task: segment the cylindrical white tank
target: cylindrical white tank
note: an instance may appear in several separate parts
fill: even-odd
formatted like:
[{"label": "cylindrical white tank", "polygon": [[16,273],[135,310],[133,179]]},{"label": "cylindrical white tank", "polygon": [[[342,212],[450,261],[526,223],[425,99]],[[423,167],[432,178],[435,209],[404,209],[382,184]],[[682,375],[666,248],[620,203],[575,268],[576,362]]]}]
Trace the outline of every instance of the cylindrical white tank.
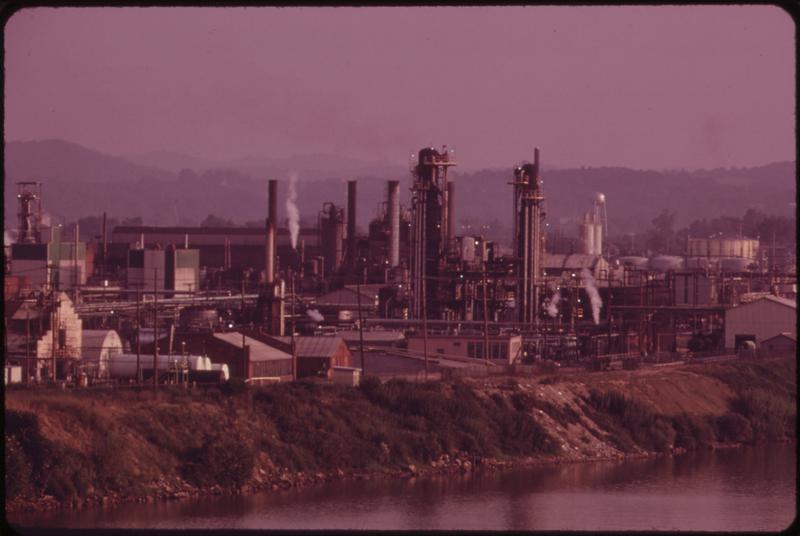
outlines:
[{"label": "cylindrical white tank", "polygon": [[[119,379],[131,379],[136,378],[137,364],[137,358],[136,354],[119,354],[109,358],[108,365],[109,377]],[[182,357],[178,356],[171,356],[167,355],[158,357],[158,369],[166,371]],[[153,355],[140,355],[140,368],[144,371],[152,371],[153,367]]]},{"label": "cylindrical white tank", "polygon": [[602,226],[599,222],[593,223],[593,237],[594,235],[593,244],[593,254],[598,255],[602,255],[602,240],[603,242],[602,233]]},{"label": "cylindrical white tank", "polygon": [[659,272],[665,272],[669,270],[679,270],[682,266],[683,259],[680,257],[665,255],[656,255],[658,256],[651,257],[648,262],[648,269]]},{"label": "cylindrical white tank", "polygon": [[193,371],[201,370],[205,370],[205,361],[202,356],[194,355],[186,356],[190,370],[195,370]]},{"label": "cylindrical white tank", "polygon": [[594,241],[594,235],[593,224],[585,222],[580,225],[580,243],[581,253],[589,255],[593,255],[595,250]]},{"label": "cylindrical white tank", "polygon": [[462,260],[466,262],[470,262],[474,261],[475,257],[475,242],[474,238],[470,236],[466,236],[461,238],[461,254]]},{"label": "cylindrical white tank", "polygon": [[229,370],[229,368],[227,364],[216,364],[212,363],[211,368],[212,371],[222,371],[223,376],[225,381],[228,381],[230,377]]},{"label": "cylindrical white tank", "polygon": [[212,371],[212,363],[209,357],[206,356],[203,358],[204,362],[204,370],[210,371],[211,369]]}]

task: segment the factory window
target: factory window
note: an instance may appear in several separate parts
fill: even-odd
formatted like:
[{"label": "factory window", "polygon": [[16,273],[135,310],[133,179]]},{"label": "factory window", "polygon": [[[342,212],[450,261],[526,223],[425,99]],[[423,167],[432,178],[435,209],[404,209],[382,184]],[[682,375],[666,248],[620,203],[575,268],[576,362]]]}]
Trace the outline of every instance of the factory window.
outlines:
[{"label": "factory window", "polygon": [[437,348],[437,353],[439,354],[443,354],[445,353],[443,348]]},{"label": "factory window", "polygon": [[469,357],[475,357],[475,343],[471,342],[468,342],[467,351],[468,358]]},{"label": "factory window", "polygon": [[459,341],[455,341],[453,344],[454,347],[459,347],[461,346],[461,342]]}]

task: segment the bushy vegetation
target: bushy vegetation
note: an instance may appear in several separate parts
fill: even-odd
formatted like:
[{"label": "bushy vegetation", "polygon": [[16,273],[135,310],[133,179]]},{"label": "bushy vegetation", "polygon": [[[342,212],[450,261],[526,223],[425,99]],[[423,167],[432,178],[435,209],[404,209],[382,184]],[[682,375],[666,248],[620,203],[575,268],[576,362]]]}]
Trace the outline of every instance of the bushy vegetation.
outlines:
[{"label": "bushy vegetation", "polygon": [[611,421],[610,426],[614,432],[622,437],[622,441],[630,451],[628,443],[632,442],[645,450],[661,452],[668,450],[673,446],[676,434],[669,417],[656,414],[644,405],[615,391],[601,392],[592,389],[587,399],[588,404],[597,411],[610,417]]},{"label": "bushy vegetation", "polygon": [[272,471],[372,470],[428,463],[446,454],[466,453],[483,457],[509,457],[559,453],[559,446],[537,419],[541,411],[565,427],[589,418],[598,426],[586,428],[588,433],[613,443],[624,452],[669,450],[672,446],[692,450],[717,442],[747,442],[793,438],[796,434],[796,398],[792,363],[738,362],[734,365],[709,367],[703,371],[727,384],[735,394],[728,413],[718,417],[683,414],[671,416],[657,414],[645,405],[617,391],[592,391],[578,404],[581,411],[531,395],[510,382],[491,395],[464,382],[414,383],[398,379],[382,384],[377,378],[365,377],[359,389],[311,381],[254,388],[234,383],[224,388],[53,392],[24,390],[10,394],[18,402],[5,411],[5,490],[7,500],[46,494],[64,500],[114,492],[129,495],[147,494],[152,483],[180,477],[197,486],[239,487],[249,482],[258,462]]},{"label": "bushy vegetation", "polygon": [[341,467],[374,468],[387,465],[401,465],[431,461],[441,456],[462,451],[481,456],[524,455],[553,451],[553,443],[543,428],[527,413],[506,405],[503,397],[483,399],[461,382],[450,386],[440,383],[415,384],[402,380],[392,380],[383,385],[375,378],[366,377],[358,390],[311,384],[283,385],[256,394],[255,403],[275,424],[277,438],[285,447],[276,449],[275,439],[267,438],[264,446],[276,454],[277,461],[295,469],[329,469]]}]

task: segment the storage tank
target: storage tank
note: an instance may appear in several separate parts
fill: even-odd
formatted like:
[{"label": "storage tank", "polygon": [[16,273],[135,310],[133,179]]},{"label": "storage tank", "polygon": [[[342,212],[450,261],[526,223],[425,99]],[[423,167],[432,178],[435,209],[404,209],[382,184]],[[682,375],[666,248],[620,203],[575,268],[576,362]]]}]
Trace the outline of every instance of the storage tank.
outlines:
[{"label": "storage tank", "polygon": [[461,238],[461,257],[462,261],[469,262],[473,262],[475,259],[475,242],[474,238],[470,236],[466,236]]},{"label": "storage tank", "polygon": [[186,356],[190,370],[205,370],[205,359],[201,356],[195,355]]},{"label": "storage tank", "polygon": [[594,240],[595,236],[594,231],[594,224],[589,221],[589,216],[588,212],[585,216],[584,221],[580,226],[579,231],[580,245],[582,254],[590,255],[594,254],[595,249]]},{"label": "storage tank", "polygon": [[224,380],[227,381],[230,379],[229,369],[227,364],[212,364],[211,366],[211,370],[214,371],[221,371],[223,376]]},{"label": "storage tank", "polygon": [[622,265],[628,268],[638,269],[642,270],[647,269],[648,265],[648,260],[646,257],[632,256],[624,256],[617,259]]},{"label": "storage tank", "polygon": [[203,360],[203,370],[209,371],[212,370],[212,363],[209,357],[206,356],[202,358]]},{"label": "storage tank", "polygon": [[[120,353],[114,356],[109,356],[108,365],[109,376],[113,379],[135,379],[137,370],[137,355]],[[159,371],[166,371],[179,360],[181,356],[167,356],[158,356],[158,367]],[[152,372],[153,366],[153,355],[141,355],[140,360],[140,367],[142,371]]]},{"label": "storage tank", "polygon": [[650,258],[648,261],[648,268],[653,271],[660,272],[665,272],[671,270],[677,270],[681,268],[684,260],[680,257],[665,255],[658,255]]},{"label": "storage tank", "polygon": [[706,270],[711,269],[711,263],[709,259],[705,257],[688,257],[685,262],[685,268],[693,270]]},{"label": "storage tank", "polygon": [[595,223],[593,226],[593,233],[594,237],[593,242],[593,253],[596,255],[602,255],[602,237],[603,231],[601,223]]}]

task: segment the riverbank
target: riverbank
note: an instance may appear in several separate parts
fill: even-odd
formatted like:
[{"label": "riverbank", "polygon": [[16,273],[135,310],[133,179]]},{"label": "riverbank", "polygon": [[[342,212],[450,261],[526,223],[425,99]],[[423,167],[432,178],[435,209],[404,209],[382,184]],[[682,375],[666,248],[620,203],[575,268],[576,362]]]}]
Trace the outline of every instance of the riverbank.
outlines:
[{"label": "riverbank", "polygon": [[653,456],[729,444],[795,437],[796,379],[794,359],[750,361],[678,367],[668,370],[542,376],[535,378],[496,378],[471,382],[416,384],[398,381],[382,384],[369,379],[358,389],[304,382],[254,389],[81,392],[6,391],[6,511],[73,508],[285,489],[346,479],[409,478],[428,475],[493,470],[546,463],[561,463]]}]

